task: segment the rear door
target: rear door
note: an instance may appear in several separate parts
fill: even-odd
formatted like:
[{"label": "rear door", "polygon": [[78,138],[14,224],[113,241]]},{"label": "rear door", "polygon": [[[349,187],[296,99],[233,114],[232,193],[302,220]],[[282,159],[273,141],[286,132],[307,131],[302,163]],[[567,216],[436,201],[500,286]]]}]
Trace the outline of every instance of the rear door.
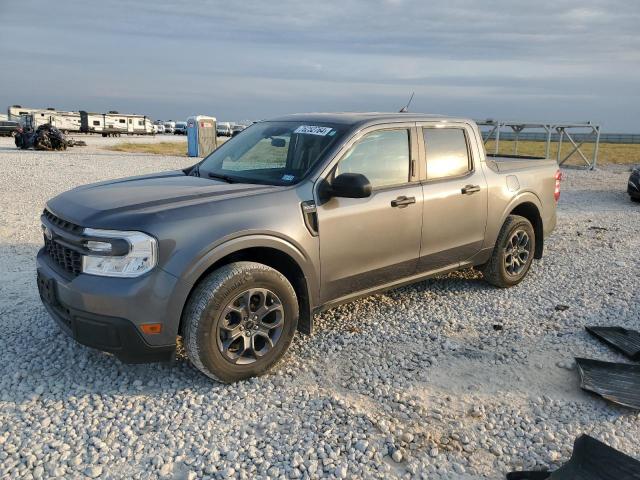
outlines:
[{"label": "rear door", "polygon": [[478,253],[481,249],[484,239],[487,220],[487,185],[480,163],[479,153],[473,147],[476,141],[473,129],[466,123],[445,123],[429,122],[419,124],[419,143],[423,165],[426,167],[426,179],[423,183],[424,199],[422,230],[422,241],[419,264],[419,271],[427,271],[463,262]]},{"label": "rear door", "polygon": [[321,270],[321,297],[323,302],[339,298],[355,292],[382,285],[415,273],[420,249],[423,193],[418,174],[414,168],[418,154],[415,124],[397,124],[399,125],[374,127],[365,130],[345,146],[337,164],[330,168],[329,179],[342,173],[359,173],[365,175],[372,184],[373,192],[369,198],[332,198],[322,205],[317,200]]}]

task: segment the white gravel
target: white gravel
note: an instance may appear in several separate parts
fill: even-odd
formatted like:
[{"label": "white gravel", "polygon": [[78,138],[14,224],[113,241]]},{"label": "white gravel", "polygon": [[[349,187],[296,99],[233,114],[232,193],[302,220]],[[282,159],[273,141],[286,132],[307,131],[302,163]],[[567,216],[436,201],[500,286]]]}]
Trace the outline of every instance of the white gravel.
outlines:
[{"label": "white gravel", "polygon": [[639,459],[640,416],[580,391],[573,356],[624,360],[583,332],[585,324],[614,324],[640,329],[639,225],[640,205],[630,203],[625,193],[627,173],[623,168],[590,172],[565,170],[558,229],[548,242],[544,260],[536,263],[524,284],[508,290],[492,289],[474,272],[454,274],[360,300],[319,315],[314,336],[299,336],[274,374],[230,386],[212,383],[182,359],[171,365],[123,365],[108,355],[80,346],[61,333],[40,304],[35,283],[35,255],[41,243],[39,216],[47,199],[80,183],[186,166],[192,162],[185,158],[115,154],[90,147],[55,153],[15,151],[8,139],[1,139],[0,150],[0,478],[321,478],[501,478],[509,469],[555,467],[569,459],[574,438],[585,432]]}]

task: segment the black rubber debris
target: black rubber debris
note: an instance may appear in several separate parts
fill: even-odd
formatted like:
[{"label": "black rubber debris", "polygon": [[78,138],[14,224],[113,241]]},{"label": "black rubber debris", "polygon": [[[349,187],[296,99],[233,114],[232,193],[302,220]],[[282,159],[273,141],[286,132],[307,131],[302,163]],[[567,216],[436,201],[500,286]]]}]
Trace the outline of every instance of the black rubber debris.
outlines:
[{"label": "black rubber debris", "polygon": [[634,330],[630,330],[620,327],[610,327],[588,326],[586,329],[589,333],[625,355],[632,360],[636,361],[640,361],[640,332]]},{"label": "black rubber debris", "polygon": [[507,474],[507,480],[640,480],[640,462],[629,456],[587,435],[582,435],[575,440],[573,452],[569,461],[553,472],[514,472]]},{"label": "black rubber debris", "polygon": [[507,480],[549,480],[551,473],[548,471],[523,471],[521,472],[511,472],[506,475]]},{"label": "black rubber debris", "polygon": [[565,311],[569,309],[570,307],[568,305],[564,305],[560,304],[555,306],[555,311]]},{"label": "black rubber debris", "polygon": [[575,358],[581,380],[581,388],[599,395],[611,402],[634,409],[640,409],[640,365],[615,363],[583,358]]}]

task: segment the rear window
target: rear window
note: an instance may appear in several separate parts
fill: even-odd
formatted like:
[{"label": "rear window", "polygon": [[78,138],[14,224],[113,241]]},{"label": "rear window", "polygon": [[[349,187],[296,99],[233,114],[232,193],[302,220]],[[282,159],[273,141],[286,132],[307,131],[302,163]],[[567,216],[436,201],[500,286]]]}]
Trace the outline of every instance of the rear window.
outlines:
[{"label": "rear window", "polygon": [[466,136],[463,128],[424,128],[423,131],[426,153],[427,173],[427,179],[430,180],[452,177],[462,176],[469,172],[472,168],[470,160]]}]

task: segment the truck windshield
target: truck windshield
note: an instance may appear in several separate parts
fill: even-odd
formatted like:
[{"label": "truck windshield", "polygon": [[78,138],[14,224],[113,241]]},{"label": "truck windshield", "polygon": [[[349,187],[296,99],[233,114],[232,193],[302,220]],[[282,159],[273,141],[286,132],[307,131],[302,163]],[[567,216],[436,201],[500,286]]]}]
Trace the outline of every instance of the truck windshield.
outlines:
[{"label": "truck windshield", "polygon": [[346,126],[323,123],[283,122],[261,122],[253,125],[226,142],[202,161],[199,167],[200,176],[205,177],[223,178],[229,181],[278,185],[290,185],[298,182],[323,158],[326,153],[342,136],[346,130]]}]

